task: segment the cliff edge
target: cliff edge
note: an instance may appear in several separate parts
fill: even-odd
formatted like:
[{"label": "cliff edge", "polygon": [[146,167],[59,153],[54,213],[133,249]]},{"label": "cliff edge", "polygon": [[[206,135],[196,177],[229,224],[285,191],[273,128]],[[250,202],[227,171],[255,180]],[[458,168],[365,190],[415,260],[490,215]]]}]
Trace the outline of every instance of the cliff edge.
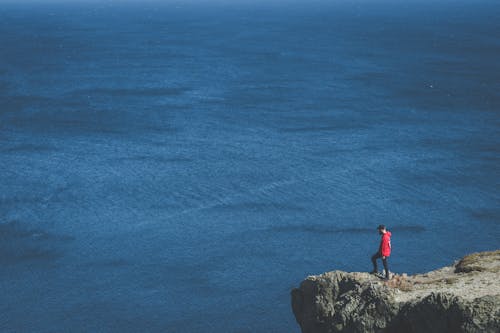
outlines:
[{"label": "cliff edge", "polygon": [[363,332],[415,333],[420,332],[429,333],[488,332],[500,333],[500,250],[477,253],[466,256],[453,265],[423,274],[409,276],[405,274],[395,275],[388,281],[384,281],[376,276],[367,273],[335,271],[316,276],[309,276],[301,284],[299,288],[293,289],[291,293],[293,314],[304,333]]}]

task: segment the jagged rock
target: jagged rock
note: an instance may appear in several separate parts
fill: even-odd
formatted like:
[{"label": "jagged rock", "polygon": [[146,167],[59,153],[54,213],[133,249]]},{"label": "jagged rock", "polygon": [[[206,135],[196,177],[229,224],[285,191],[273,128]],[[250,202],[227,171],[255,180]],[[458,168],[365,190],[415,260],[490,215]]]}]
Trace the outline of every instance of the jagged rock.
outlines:
[{"label": "jagged rock", "polygon": [[300,287],[292,290],[292,310],[303,333],[365,332],[412,333],[500,332],[500,286],[498,275],[500,264],[500,251],[492,251],[466,256],[455,265],[431,272],[412,276],[396,275],[386,282],[375,276],[365,273],[349,273],[341,271],[330,272],[317,276],[311,276],[302,282]]}]

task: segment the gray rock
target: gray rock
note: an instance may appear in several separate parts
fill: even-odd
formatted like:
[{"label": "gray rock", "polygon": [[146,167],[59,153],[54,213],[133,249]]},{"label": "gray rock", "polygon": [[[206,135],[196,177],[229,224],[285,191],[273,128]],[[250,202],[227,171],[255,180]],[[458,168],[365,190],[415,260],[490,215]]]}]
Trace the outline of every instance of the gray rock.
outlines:
[{"label": "gray rock", "polygon": [[[291,293],[293,314],[304,333],[362,332],[415,333],[420,332],[425,333],[491,332],[500,333],[500,297],[495,287],[491,289],[491,295],[482,293],[476,298],[461,290],[467,285],[456,282],[467,278],[467,282],[477,280],[488,286],[499,282],[486,280],[494,279],[497,274],[483,275],[477,271],[471,275],[456,273],[454,269],[443,270],[432,273],[412,277],[400,276],[384,283],[378,278],[365,273],[349,273],[341,271],[330,272],[317,276],[311,276],[302,282],[299,288],[293,289]],[[487,267],[492,267],[491,256],[487,256],[489,261]],[[490,253],[498,255],[498,251]],[[404,277],[405,283],[401,282]]]}]

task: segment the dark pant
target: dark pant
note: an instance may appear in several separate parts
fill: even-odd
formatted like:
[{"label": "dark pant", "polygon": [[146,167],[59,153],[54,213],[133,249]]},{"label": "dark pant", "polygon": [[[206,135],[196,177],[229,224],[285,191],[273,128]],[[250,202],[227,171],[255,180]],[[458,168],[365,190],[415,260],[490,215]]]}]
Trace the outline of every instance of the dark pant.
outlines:
[{"label": "dark pant", "polygon": [[[377,260],[377,259],[382,258],[382,254],[379,252],[378,252],[374,254],[371,259],[373,264],[374,270],[374,271],[378,271]],[[386,256],[384,260],[383,258],[382,261],[385,271],[386,277],[389,277],[388,258]]]}]

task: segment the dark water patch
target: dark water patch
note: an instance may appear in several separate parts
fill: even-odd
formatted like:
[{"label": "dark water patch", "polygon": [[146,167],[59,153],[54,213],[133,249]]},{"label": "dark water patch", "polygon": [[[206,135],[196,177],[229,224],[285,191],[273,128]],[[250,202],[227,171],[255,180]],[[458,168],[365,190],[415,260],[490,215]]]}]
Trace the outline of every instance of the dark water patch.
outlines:
[{"label": "dark water patch", "polygon": [[52,98],[42,96],[34,95],[11,95],[7,96],[3,96],[0,100],[2,104],[0,111],[0,115],[15,112],[22,110],[27,107],[40,107],[45,106],[56,105],[56,100]]},{"label": "dark water patch", "polygon": [[22,206],[27,205],[35,205],[47,203],[47,199],[45,197],[38,195],[11,195],[9,196],[5,194],[0,196],[0,207],[6,208]]},{"label": "dark water patch", "polygon": [[102,268],[115,268],[124,267],[132,265],[132,262],[129,261],[124,259],[116,258],[118,259],[105,259],[88,263],[87,266],[97,267]]},{"label": "dark water patch", "polygon": [[45,232],[37,230],[29,230],[25,229],[17,222],[11,221],[13,222],[4,223],[0,224],[0,240],[7,241],[11,239],[28,238],[35,238],[42,239],[47,237],[47,234]]},{"label": "dark water patch", "polygon": [[472,148],[482,153],[490,154],[490,153],[497,157],[500,155],[500,140],[494,140],[496,141],[491,141],[479,143],[479,142],[474,144]]},{"label": "dark water patch", "polygon": [[475,184],[477,180],[471,177],[466,177],[468,171],[465,167],[457,168],[451,168],[447,170],[434,168],[430,169],[429,167],[434,167],[434,165],[421,165],[419,169],[415,168],[411,169],[405,168],[395,169],[394,174],[401,179],[402,183],[418,184],[420,186],[425,184],[426,185],[436,186],[437,185],[451,187],[459,187]]},{"label": "dark water patch", "polygon": [[28,239],[46,241],[70,241],[74,240],[74,237],[62,235],[55,234],[45,231],[41,229],[31,228],[24,226],[21,222],[15,221],[11,221],[4,223],[0,223],[0,241],[5,242],[11,240],[24,239]]},{"label": "dark water patch", "polygon": [[[0,96],[4,95],[11,87],[11,86],[8,82],[2,81],[0,81]],[[7,71],[0,69],[0,75],[4,75],[7,74]]]},{"label": "dark water patch", "polygon": [[500,154],[500,146],[495,138],[494,139],[481,137],[467,137],[463,137],[449,138],[429,138],[429,137],[419,140],[419,144],[426,148],[431,149],[444,149],[453,150],[462,153],[466,152],[469,153]]},{"label": "dark water patch", "polygon": [[440,148],[438,149],[444,148],[442,147],[449,148],[456,147],[464,143],[463,140],[447,138],[440,138],[426,137],[424,138],[423,138],[418,141],[419,145],[426,148]]},{"label": "dark water patch", "polygon": [[372,84],[383,81],[384,80],[389,76],[388,73],[380,72],[367,71],[365,72],[349,75],[347,75],[347,79],[351,80],[360,81],[363,85],[367,85]]},{"label": "dark water patch", "polygon": [[469,213],[471,218],[478,221],[491,224],[500,224],[500,209],[497,209],[492,208],[488,209],[478,209],[470,210]]},{"label": "dark water patch", "polygon": [[425,232],[426,230],[426,228],[424,226],[420,225],[400,226],[397,225],[393,227],[387,226],[388,230],[395,232],[405,232],[418,233]]},{"label": "dark water patch", "polygon": [[[120,126],[120,123],[114,123],[98,122],[91,119],[55,119],[50,123],[48,128],[59,133],[76,134],[91,134],[114,135],[123,135],[128,134],[131,126]],[[40,120],[37,124],[41,124],[44,120]]]},{"label": "dark water patch", "polygon": [[105,95],[114,97],[133,96],[155,97],[170,96],[179,96],[192,89],[183,87],[182,87],[172,87],[168,88],[135,88],[137,89],[129,88],[102,88],[88,89],[76,90],[70,93],[70,95],[75,96],[86,96]]},{"label": "dark water patch", "polygon": [[287,127],[279,129],[279,131],[287,133],[305,133],[312,132],[310,133],[321,132],[329,132],[342,130],[365,129],[366,127],[360,124],[338,124],[340,125],[324,126],[319,126],[297,127]]},{"label": "dark water patch", "polygon": [[316,225],[313,224],[309,225],[294,225],[278,226],[267,229],[272,232],[289,233],[307,233],[324,234],[328,234],[347,233],[356,234],[373,233],[375,230],[368,228],[350,228],[352,227],[344,228],[340,228],[331,226],[323,225]]},{"label": "dark water patch", "polygon": [[[26,109],[21,112],[13,112],[5,118],[5,122],[0,124],[0,126],[5,124],[18,127],[25,130],[56,134],[61,135],[88,135],[92,134],[107,135],[127,135],[133,133],[155,132],[163,134],[166,133],[177,133],[178,129],[174,127],[165,119],[160,110],[152,108],[146,109],[142,109],[140,113],[135,108],[120,110],[118,106],[114,105],[108,108],[98,108],[91,106],[85,101],[81,103],[75,100],[75,107],[69,107],[63,103],[56,107],[35,107],[31,110]],[[118,111],[120,113],[120,117],[115,116]]]},{"label": "dark water patch", "polygon": [[259,212],[266,211],[264,212],[275,211],[284,211],[301,212],[305,210],[303,207],[297,205],[282,203],[271,203],[249,202],[242,202],[240,203],[229,203],[219,204],[211,208],[211,209],[231,211],[242,211],[249,212],[247,211]]},{"label": "dark water patch", "polygon": [[[135,131],[144,132],[173,133],[178,131],[167,118],[167,111],[180,109],[183,105],[175,104],[170,108],[169,104],[159,106],[141,102],[139,113],[139,104],[136,103],[132,105],[122,99],[118,99],[112,103],[107,100],[89,98],[88,96],[78,97],[73,96],[49,97],[38,95],[25,95],[19,94],[0,97],[2,104],[0,111],[0,127],[14,126],[20,129],[34,131],[53,132],[59,134],[102,134],[123,135]],[[187,89],[181,88],[165,89],[139,90],[139,94],[148,95],[152,97],[161,93],[170,94],[175,94],[174,90],[179,92]],[[117,89],[109,90],[111,94],[119,95],[120,93],[133,94],[134,89]],[[119,118],[115,115],[120,112]]]},{"label": "dark water patch", "polygon": [[327,149],[323,149],[312,152],[312,155],[317,156],[326,157],[324,158],[330,157],[333,155],[341,154],[345,154],[362,153],[368,152],[371,154],[381,152],[387,150],[387,148],[381,146],[371,145],[365,145],[351,146],[349,147],[345,145],[340,145],[336,147],[331,147]]},{"label": "dark water patch", "polygon": [[299,131],[304,130],[308,131],[310,128],[322,130],[349,129],[367,129],[376,121],[373,119],[366,114],[362,114],[354,111],[347,111],[335,108],[335,111],[329,110],[315,110],[315,106],[311,106],[294,115],[290,115],[285,118],[279,120],[282,126],[281,130]]},{"label": "dark water patch", "polygon": [[[316,225],[296,225],[280,226],[272,227],[266,230],[273,232],[296,233],[304,233],[327,234],[338,234],[342,233],[351,234],[367,234],[376,233],[376,228],[354,227],[338,228],[338,227],[323,225]],[[388,227],[389,231],[402,232],[423,232],[426,230],[425,227],[418,225],[414,225],[412,226],[400,226]]]},{"label": "dark water patch", "polygon": [[50,133],[61,135],[87,135],[91,134],[106,135],[124,135],[130,133],[130,129],[136,127],[131,125],[119,123],[111,123],[108,121],[103,121],[99,122],[90,118],[83,120],[84,116],[74,115],[83,119],[70,119],[71,114],[59,115],[45,113],[43,114],[29,115],[19,116],[8,120],[10,124],[26,130],[39,132]]},{"label": "dark water patch", "polygon": [[117,163],[126,162],[143,162],[166,163],[185,163],[192,162],[193,159],[182,157],[171,157],[155,155],[134,155],[136,156],[121,157],[108,160],[111,162],[119,162]]},{"label": "dark water patch", "polygon": [[27,144],[22,144],[11,147],[0,149],[1,152],[8,153],[34,153],[53,152],[58,150],[53,146],[38,144],[34,144],[26,143]]},{"label": "dark water patch", "polygon": [[390,200],[395,204],[408,205],[427,206],[431,206],[435,203],[432,200],[420,198],[411,198],[405,197],[403,198],[397,198]]},{"label": "dark water patch", "polygon": [[62,252],[53,249],[38,247],[32,245],[27,247],[21,246],[15,248],[4,245],[0,245],[0,263],[5,264],[17,264],[23,262],[50,262],[55,260],[63,256]]},{"label": "dark water patch", "polygon": [[481,80],[487,72],[465,75],[454,75],[457,82],[466,82],[466,84],[454,86],[450,86],[448,82],[438,83],[433,83],[432,79],[406,83],[406,88],[399,89],[395,87],[393,90],[393,101],[404,100],[407,105],[421,109],[434,110],[434,112],[449,112],[450,109],[454,109],[459,112],[472,109],[478,111],[491,111],[496,112],[500,103],[500,98],[496,92],[494,84],[487,86],[476,83]]},{"label": "dark water patch", "polygon": [[155,132],[155,134],[160,134],[164,133],[173,134],[180,132],[182,130],[179,128],[173,127],[169,124],[165,124],[162,126],[155,125],[151,125],[146,123],[142,128],[146,131],[151,132]]},{"label": "dark water patch", "polygon": [[55,260],[63,256],[64,252],[62,246],[75,239],[73,237],[54,234],[41,229],[33,229],[25,226],[19,222],[15,221],[8,222],[0,224],[0,263],[5,264],[16,264],[26,262],[32,262],[47,263]]},{"label": "dark water patch", "polygon": [[[70,185],[64,185],[48,188],[45,182],[31,182],[29,185],[32,191],[20,193],[12,193],[0,194],[0,208],[11,208],[16,209],[28,206],[46,205],[49,203],[59,202],[60,203],[75,199],[74,188]],[[35,190],[41,188],[43,192]]]}]

